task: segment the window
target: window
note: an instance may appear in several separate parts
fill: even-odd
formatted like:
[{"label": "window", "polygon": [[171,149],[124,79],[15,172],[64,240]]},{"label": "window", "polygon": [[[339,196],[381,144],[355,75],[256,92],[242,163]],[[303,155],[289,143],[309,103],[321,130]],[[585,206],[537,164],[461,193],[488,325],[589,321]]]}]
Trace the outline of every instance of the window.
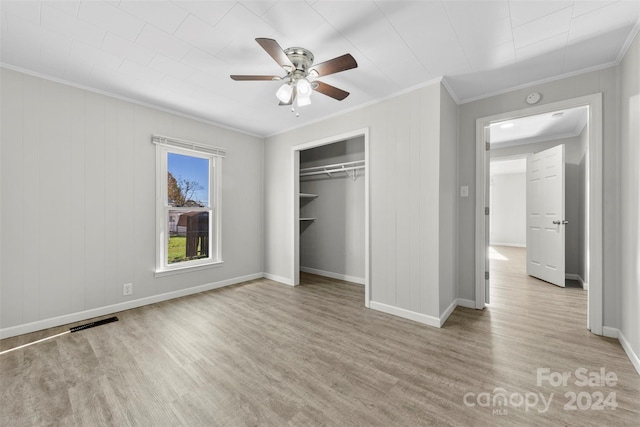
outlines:
[{"label": "window", "polygon": [[154,136],[152,141],[157,144],[157,261],[156,272],[160,273],[210,265],[221,263],[220,250],[220,200],[221,160],[224,152],[220,149],[186,141],[164,137]]}]

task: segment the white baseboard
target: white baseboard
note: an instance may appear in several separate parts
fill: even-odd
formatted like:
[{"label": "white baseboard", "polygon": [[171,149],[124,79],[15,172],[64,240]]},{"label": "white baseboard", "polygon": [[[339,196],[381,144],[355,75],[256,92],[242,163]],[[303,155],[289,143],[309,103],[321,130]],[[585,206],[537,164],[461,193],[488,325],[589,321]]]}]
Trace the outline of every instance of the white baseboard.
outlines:
[{"label": "white baseboard", "polygon": [[634,350],[629,342],[620,330],[618,333],[618,339],[630,360],[632,364],[640,376],[640,357]]},{"label": "white baseboard", "polygon": [[248,275],[180,290],[124,302],[97,308],[41,320],[11,327],[0,329],[0,339],[11,337],[89,319],[139,307],[159,302],[194,294],[252,280],[259,279],[264,277],[264,273],[256,273]]},{"label": "white baseboard", "polygon": [[565,275],[565,279],[578,281],[584,290],[588,290],[588,285],[582,278],[579,274],[566,273]]},{"label": "white baseboard", "polygon": [[293,286],[294,286],[294,284],[292,280],[287,278],[268,273],[263,273],[263,277],[267,279],[275,281],[286,285]]},{"label": "white baseboard", "polygon": [[526,244],[518,243],[508,243],[494,242],[490,242],[490,246],[504,246],[511,247],[526,248]]},{"label": "white baseboard", "polygon": [[448,318],[455,309],[457,306],[457,301],[455,298],[450,305],[441,313],[439,321],[439,327],[442,327]]},{"label": "white baseboard", "polygon": [[475,301],[466,299],[459,298],[456,300],[456,304],[459,306],[474,309],[476,308],[475,303]]},{"label": "white baseboard", "polygon": [[370,308],[379,311],[421,323],[439,328],[441,327],[440,319],[435,317],[400,308],[382,303],[371,301],[370,304]]},{"label": "white baseboard", "polygon": [[614,338],[618,339],[625,352],[629,358],[632,364],[640,376],[640,357],[634,350],[629,342],[624,335],[619,329],[605,326],[603,326],[603,335],[610,338]]},{"label": "white baseboard", "polygon": [[421,323],[434,327],[441,328],[457,306],[475,309],[475,301],[458,298],[451,303],[449,307],[443,311],[439,318],[408,310],[378,302],[372,301],[371,300],[369,308]]},{"label": "white baseboard", "polygon": [[345,281],[365,285],[365,279],[360,277],[346,275],[338,273],[335,273],[307,267],[300,266],[300,271],[321,276]]}]

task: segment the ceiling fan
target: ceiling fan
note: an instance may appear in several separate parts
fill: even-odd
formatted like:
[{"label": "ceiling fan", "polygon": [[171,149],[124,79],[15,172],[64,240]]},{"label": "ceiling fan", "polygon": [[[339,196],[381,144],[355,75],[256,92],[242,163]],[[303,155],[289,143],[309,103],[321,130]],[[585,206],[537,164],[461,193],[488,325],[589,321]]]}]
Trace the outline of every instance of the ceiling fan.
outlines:
[{"label": "ceiling fan", "polygon": [[350,93],[323,82],[309,79],[325,76],[358,67],[357,63],[351,54],[346,54],[318,64],[313,65],[314,57],[309,50],[299,47],[291,47],[283,50],[275,40],[267,38],[255,38],[258,43],[286,72],[286,76],[250,75],[230,75],[231,79],[238,81],[284,81],[285,83],[277,90],[276,95],[280,101],[279,105],[293,105],[294,101],[300,107],[311,103],[310,97],[313,90],[340,101],[346,98]]}]

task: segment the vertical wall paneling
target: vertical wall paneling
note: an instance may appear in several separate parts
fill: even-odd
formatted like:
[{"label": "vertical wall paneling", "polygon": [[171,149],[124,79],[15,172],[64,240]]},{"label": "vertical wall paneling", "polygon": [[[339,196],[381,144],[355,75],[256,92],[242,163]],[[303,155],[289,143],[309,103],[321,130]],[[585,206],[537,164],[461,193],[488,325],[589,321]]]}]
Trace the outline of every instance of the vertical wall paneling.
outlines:
[{"label": "vertical wall paneling", "polygon": [[420,127],[421,137],[420,182],[422,187],[420,194],[422,205],[420,212],[421,218],[421,225],[420,254],[421,258],[420,285],[420,312],[430,314],[436,318],[439,314],[439,267],[440,263],[439,242],[439,231],[440,223],[439,212],[440,128],[440,85],[432,85],[423,89],[422,103]]},{"label": "vertical wall paneling", "polygon": [[105,139],[105,98],[97,94],[87,93],[85,101],[86,105],[85,124],[85,181],[84,198],[86,203],[85,208],[85,257],[84,264],[86,277],[85,288],[85,307],[90,309],[103,306],[105,301],[105,249],[104,238],[106,230],[105,213],[106,194],[105,189],[106,181],[104,149]]},{"label": "vertical wall paneling", "polygon": [[[27,250],[24,246],[25,210],[22,202],[25,189],[22,177],[22,164],[24,156],[23,141],[23,128],[19,126],[1,126],[0,131],[0,194],[5,195],[2,199],[2,214],[0,218],[0,225],[2,229],[0,242],[3,264],[0,270],[0,283],[4,283],[0,300],[0,325],[8,324],[12,319],[23,317],[23,281],[22,254]],[[2,119],[14,123],[22,123],[24,112],[22,97],[22,86],[19,82],[13,85],[4,84],[0,85],[2,100],[9,99],[17,99],[16,103],[2,102],[0,112]]]},{"label": "vertical wall paneling", "polygon": [[[149,218],[145,222],[138,221],[134,230],[133,238],[134,244],[134,264],[136,268],[133,280],[134,292],[141,296],[149,296],[156,292],[170,292],[173,280],[170,276],[154,281],[156,236],[155,235],[155,217],[156,213],[155,200],[155,195],[156,158],[154,145],[150,143],[150,134],[149,129],[159,128],[158,133],[173,136],[176,131],[173,117],[165,113],[148,109],[140,106],[134,106],[134,135],[135,143],[132,151],[135,164],[132,175],[133,180],[135,213],[137,218]],[[153,191],[149,191],[152,187]]]},{"label": "vertical wall paneling", "polygon": [[104,254],[104,305],[113,305],[120,301],[122,293],[122,286],[117,283],[117,264],[118,241],[117,227],[119,223],[117,215],[117,207],[119,203],[119,195],[117,191],[118,160],[119,154],[117,148],[118,127],[117,114],[121,101],[108,98],[105,100],[104,119],[104,140],[102,145],[104,161],[104,213],[105,226],[103,230]]},{"label": "vertical wall paneling", "polygon": [[[411,230],[409,237],[409,254],[410,258],[409,273],[409,309],[416,312],[420,312],[420,273],[421,265],[420,238],[420,231],[422,227],[420,211],[420,189],[423,185],[420,180],[420,158],[422,147],[419,128],[415,126],[409,126],[409,140],[411,144],[409,154],[409,180],[407,184],[409,191],[409,223]],[[411,97],[409,114],[410,118],[410,123],[419,123],[422,119],[421,115],[422,111],[420,106],[421,100],[419,96],[415,95]]]},{"label": "vertical wall paneling", "polygon": [[70,223],[68,233],[70,248],[69,256],[71,260],[77,260],[76,268],[71,268],[71,274],[69,286],[70,312],[82,311],[85,307],[85,290],[87,279],[84,263],[86,256],[86,243],[85,239],[86,225],[85,209],[86,205],[85,194],[86,172],[85,165],[86,148],[85,139],[85,114],[86,110],[85,99],[85,92],[77,89],[71,89],[70,95],[71,99],[70,124],[70,149],[68,154],[70,159],[70,170],[71,174],[69,185],[70,200],[68,213]]},{"label": "vertical wall paneling", "polygon": [[439,187],[439,262],[438,266],[439,270],[438,282],[440,287],[439,292],[439,313],[443,313],[451,307],[456,298],[456,244],[457,238],[456,225],[458,192],[457,191],[457,171],[456,167],[457,155],[457,106],[445,88],[440,86],[440,134]]},{"label": "vertical wall paneling", "polygon": [[[387,229],[383,227],[374,227],[373,224],[390,224],[390,212],[387,208],[388,196],[386,191],[373,191],[377,188],[385,188],[385,177],[389,175],[389,167],[386,161],[388,150],[392,148],[389,144],[384,143],[386,130],[381,126],[371,127],[369,146],[370,150],[368,170],[370,177],[370,214],[371,228],[370,233],[371,237],[370,246],[371,255],[370,278],[370,300],[383,302],[387,300],[387,285],[389,278],[387,259],[388,251],[386,237]],[[371,123],[385,123],[386,110],[382,104],[373,105],[370,117]]]},{"label": "vertical wall paneling", "polygon": [[[40,286],[41,270],[37,267],[39,260],[39,249],[41,241],[40,202],[41,191],[39,186],[40,182],[40,170],[39,166],[41,157],[40,151],[39,132],[41,105],[39,97],[40,81],[34,77],[26,76],[18,76],[12,81],[23,86],[22,96],[23,110],[22,121],[13,125],[22,127],[23,136],[22,141],[22,159],[15,160],[22,163],[22,172],[21,176],[23,191],[20,197],[23,209],[23,230],[22,238],[23,242],[21,259],[23,271],[22,294],[22,322],[26,323],[35,321],[40,318]],[[3,79],[3,86],[8,86],[10,83]],[[3,121],[3,128],[9,125]],[[3,103],[11,100],[3,98]]]},{"label": "vertical wall paneling", "polygon": [[[117,113],[116,124],[117,133],[115,139],[111,142],[117,154],[117,161],[116,170],[113,179],[116,186],[117,202],[115,209],[115,234],[118,244],[116,267],[115,287],[119,290],[120,300],[127,298],[122,296],[122,285],[126,283],[133,283],[134,273],[135,246],[134,235],[135,228],[133,219],[136,215],[134,187],[132,183],[135,166],[135,159],[133,154],[135,142],[134,133],[134,127],[133,106],[126,103],[120,103]],[[134,282],[134,292],[137,291]]]},{"label": "vertical wall paneling", "polygon": [[[2,83],[2,117],[1,200],[2,254],[0,269],[0,338],[91,317],[168,298],[172,295],[183,295],[260,276],[263,269],[263,234],[262,139],[47,80],[0,68]],[[218,267],[155,278],[155,193],[156,163],[155,148],[150,139],[153,132],[225,146],[230,157],[237,155],[241,162],[223,171],[231,186],[223,189],[223,254],[228,263]],[[134,283],[133,296],[122,296],[123,283]]]},{"label": "vertical wall paneling", "polygon": [[[393,110],[394,120],[397,124],[395,135],[395,146],[396,150],[394,184],[396,221],[395,227],[396,233],[397,249],[395,254],[396,284],[410,283],[411,248],[410,244],[412,231],[411,225],[410,198],[410,170],[409,166],[411,149],[410,130],[410,121],[411,116],[398,106],[394,106]],[[412,304],[410,296],[411,286],[396,286],[396,300],[394,305],[410,308]],[[408,97],[409,106],[415,94],[411,93]]]},{"label": "vertical wall paneling", "polygon": [[[397,306],[397,256],[398,250],[397,243],[397,212],[396,208],[397,198],[396,190],[397,182],[397,160],[398,151],[397,147],[398,141],[398,126],[387,125],[387,136],[385,141],[389,144],[386,160],[388,169],[388,173],[384,178],[384,183],[387,200],[385,207],[389,212],[388,223],[385,224],[386,230],[386,243],[387,253],[385,261],[387,264],[387,280],[384,285],[386,288],[386,300],[380,301],[393,306]],[[398,119],[402,117],[399,111],[402,108],[401,103],[398,99],[391,99],[387,108],[387,115],[392,118],[390,122],[396,124]],[[373,226],[377,226],[376,221]]]},{"label": "vertical wall paneling", "polygon": [[69,187],[71,178],[69,153],[70,145],[70,99],[67,95],[69,89],[60,85],[41,84],[39,98],[40,105],[39,118],[39,163],[30,165],[30,169],[37,167],[39,171],[39,220],[42,238],[33,253],[38,257],[32,260],[39,264],[40,276],[40,317],[55,317],[68,312],[70,303],[68,288],[70,273],[66,266],[71,252],[69,236],[70,218],[68,211],[70,203]]}]

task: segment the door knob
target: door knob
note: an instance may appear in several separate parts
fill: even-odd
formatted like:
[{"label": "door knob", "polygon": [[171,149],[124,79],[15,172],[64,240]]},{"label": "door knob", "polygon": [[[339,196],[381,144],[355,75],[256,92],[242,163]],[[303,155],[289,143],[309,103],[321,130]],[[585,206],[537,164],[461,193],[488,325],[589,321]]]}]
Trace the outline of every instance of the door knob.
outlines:
[{"label": "door knob", "polygon": [[564,225],[569,223],[569,221],[567,220],[554,220],[553,223],[554,225],[558,225],[562,224]]}]

